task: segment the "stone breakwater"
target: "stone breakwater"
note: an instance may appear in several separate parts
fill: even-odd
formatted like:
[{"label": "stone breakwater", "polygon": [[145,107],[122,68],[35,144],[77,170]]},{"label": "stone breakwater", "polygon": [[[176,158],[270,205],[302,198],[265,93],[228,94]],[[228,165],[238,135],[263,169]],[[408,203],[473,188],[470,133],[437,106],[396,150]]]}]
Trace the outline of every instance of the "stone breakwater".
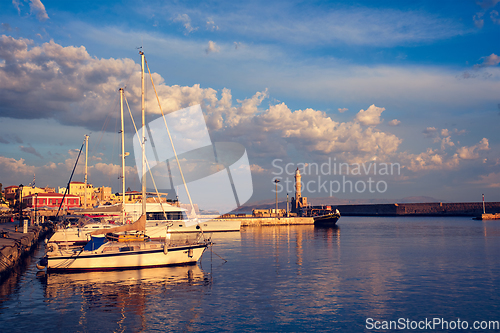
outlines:
[{"label": "stone breakwater", "polygon": [[49,228],[40,226],[29,226],[27,232],[28,233],[23,233],[23,227],[18,227],[16,232],[17,221],[13,223],[4,223],[0,224],[0,283],[9,276],[12,269],[20,262],[22,258],[30,254],[34,249],[40,240],[45,237],[49,230]]},{"label": "stone breakwater", "polygon": [[240,218],[234,218],[241,221],[241,226],[260,226],[281,225],[297,225],[310,224],[314,224],[314,219],[311,217],[242,217]]},{"label": "stone breakwater", "polygon": [[[334,206],[340,211],[343,216],[466,216],[473,217],[480,216],[483,212],[483,206],[482,202],[463,203],[445,203],[438,202],[434,203],[414,203],[374,204],[352,205],[342,205]],[[500,202],[485,202],[485,208],[486,212],[491,214],[500,213]]]}]

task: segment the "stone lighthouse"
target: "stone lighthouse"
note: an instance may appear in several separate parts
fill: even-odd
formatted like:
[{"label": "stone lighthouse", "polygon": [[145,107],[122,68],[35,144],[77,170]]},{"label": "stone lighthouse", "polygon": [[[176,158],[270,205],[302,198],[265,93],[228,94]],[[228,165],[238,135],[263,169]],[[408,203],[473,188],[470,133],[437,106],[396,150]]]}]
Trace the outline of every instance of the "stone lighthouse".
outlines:
[{"label": "stone lighthouse", "polygon": [[292,199],[292,212],[295,213],[299,214],[301,212],[301,208],[307,206],[307,197],[302,197],[301,192],[302,183],[301,180],[301,175],[299,169],[297,168],[295,172],[295,198]]}]

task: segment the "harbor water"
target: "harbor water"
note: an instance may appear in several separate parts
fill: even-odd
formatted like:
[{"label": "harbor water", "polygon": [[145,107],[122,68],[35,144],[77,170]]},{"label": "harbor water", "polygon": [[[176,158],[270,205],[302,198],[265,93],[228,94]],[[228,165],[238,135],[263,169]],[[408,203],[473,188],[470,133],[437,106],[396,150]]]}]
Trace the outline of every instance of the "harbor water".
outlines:
[{"label": "harbor water", "polygon": [[[156,332],[160,331],[185,332],[335,332],[386,331],[382,325],[390,323],[420,331],[455,331],[467,324],[468,331],[486,331],[484,322],[500,321],[500,221],[476,221],[469,218],[341,217],[336,228],[318,228],[311,225],[246,227],[240,232],[213,234],[213,251],[207,250],[198,265],[113,272],[99,272],[68,274],[37,274],[36,261],[42,254],[41,248],[35,252],[35,257],[15,272],[0,287],[0,332]],[[435,326],[419,329],[414,326],[433,320]]]}]

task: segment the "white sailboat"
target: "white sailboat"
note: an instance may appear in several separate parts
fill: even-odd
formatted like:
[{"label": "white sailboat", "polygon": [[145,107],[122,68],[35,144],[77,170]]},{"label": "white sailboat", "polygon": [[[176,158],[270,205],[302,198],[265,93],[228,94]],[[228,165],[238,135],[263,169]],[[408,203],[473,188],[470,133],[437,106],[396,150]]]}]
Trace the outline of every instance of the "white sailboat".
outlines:
[{"label": "white sailboat", "polygon": [[[201,232],[194,234],[180,234],[173,237],[168,230],[169,224],[158,226],[164,237],[158,237],[159,240],[153,240],[145,234],[146,230],[146,177],[142,177],[142,215],[136,222],[113,228],[100,228],[90,233],[92,239],[82,248],[62,248],[55,242],[48,243],[46,256],[40,261],[38,268],[42,269],[46,267],[48,271],[59,271],[68,272],[75,271],[129,269],[137,268],[187,264],[192,264],[198,262],[211,240],[206,240]],[[145,151],[144,144],[145,140],[144,91],[144,53],[140,51],[142,66],[142,120],[143,124],[142,139],[142,156],[143,166],[141,170],[145,170]],[[124,194],[124,156],[123,113],[123,89],[120,89],[121,102],[122,136],[122,189]],[[124,195],[121,207],[121,216],[123,222],[125,215]]]},{"label": "white sailboat", "polygon": [[[40,266],[46,266],[48,271],[57,272],[94,271],[168,266],[172,265],[193,264],[199,260],[209,243],[204,239],[202,234],[194,234],[190,237],[174,237],[168,235],[166,241],[152,241],[144,235],[145,227],[145,220],[144,216],[135,223],[110,229],[100,229],[94,232],[91,240],[82,248],[73,248],[65,249],[58,247],[56,243],[48,244],[46,257],[42,259]],[[104,237],[97,236],[105,233]]]}]

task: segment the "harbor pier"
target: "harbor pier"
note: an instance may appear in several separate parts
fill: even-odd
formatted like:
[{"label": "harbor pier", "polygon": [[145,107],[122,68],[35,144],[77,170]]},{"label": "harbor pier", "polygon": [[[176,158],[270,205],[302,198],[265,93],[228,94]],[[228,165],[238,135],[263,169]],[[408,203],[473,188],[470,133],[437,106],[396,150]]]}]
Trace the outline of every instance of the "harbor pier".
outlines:
[{"label": "harbor pier", "polygon": [[[34,225],[28,226],[26,230],[19,226],[19,223],[17,222],[0,223],[0,283],[6,278],[8,277],[11,271],[20,261],[24,257],[31,253],[42,238],[48,233],[49,229],[48,227]],[[23,231],[27,231],[24,234]]]}]

